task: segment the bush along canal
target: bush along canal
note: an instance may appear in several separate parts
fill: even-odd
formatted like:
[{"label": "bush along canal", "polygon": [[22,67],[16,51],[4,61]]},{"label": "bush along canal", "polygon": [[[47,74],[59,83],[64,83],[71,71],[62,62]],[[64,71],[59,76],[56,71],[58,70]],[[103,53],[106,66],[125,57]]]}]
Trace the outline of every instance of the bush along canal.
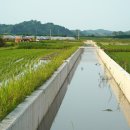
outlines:
[{"label": "bush along canal", "polygon": [[[129,126],[130,122],[130,106],[127,100],[123,94],[108,71],[102,64],[96,53],[96,49],[93,47],[86,47],[83,53],[80,61],[73,77],[69,84],[65,84],[68,86],[64,88],[61,88],[67,90],[65,96],[61,104],[62,105],[57,105],[57,100],[55,106],[53,103],[54,108],[49,112],[56,115],[54,120],[52,124],[48,122],[52,119],[50,115],[49,113],[45,124],[45,122],[45,118],[39,127],[39,130],[43,130],[45,125],[49,124],[49,126],[44,130],[100,130],[129,130],[130,128]],[[56,109],[59,109],[57,113],[52,111]],[[58,94],[61,96],[61,93]]]}]

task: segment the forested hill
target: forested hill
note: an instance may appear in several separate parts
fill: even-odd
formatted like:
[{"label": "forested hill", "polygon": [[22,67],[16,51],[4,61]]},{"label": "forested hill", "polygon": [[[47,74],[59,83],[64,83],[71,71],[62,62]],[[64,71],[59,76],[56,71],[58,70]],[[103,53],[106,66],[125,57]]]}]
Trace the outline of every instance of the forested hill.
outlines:
[{"label": "forested hill", "polygon": [[83,30],[85,31],[77,30],[70,30],[62,26],[53,24],[54,23],[49,23],[43,24],[39,21],[33,20],[29,21],[25,21],[18,24],[12,25],[0,24],[0,34],[4,34],[19,35],[50,35],[50,29],[51,31],[51,35],[56,36],[77,36],[79,31],[80,36],[107,36],[124,37],[130,37],[130,31],[125,32],[121,31],[111,31],[102,29],[92,30]]},{"label": "forested hill", "polygon": [[29,21],[25,21],[21,23],[13,25],[10,25],[0,24],[0,34],[9,34],[24,35],[50,35],[50,31],[51,29],[51,33],[52,35],[67,36],[73,36],[72,30],[71,32],[69,29],[68,29],[62,26],[56,25],[52,23],[49,23],[43,24],[39,21],[33,20]]}]

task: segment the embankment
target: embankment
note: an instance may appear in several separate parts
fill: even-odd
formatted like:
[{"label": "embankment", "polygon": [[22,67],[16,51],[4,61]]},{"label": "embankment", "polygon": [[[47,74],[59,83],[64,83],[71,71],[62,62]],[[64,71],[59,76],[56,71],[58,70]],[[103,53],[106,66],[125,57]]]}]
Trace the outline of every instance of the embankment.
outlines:
[{"label": "embankment", "polygon": [[97,52],[97,53],[103,62],[110,72],[120,88],[121,89],[128,100],[130,103],[130,74],[127,72],[118,64],[112,59],[99,47],[95,45]]}]

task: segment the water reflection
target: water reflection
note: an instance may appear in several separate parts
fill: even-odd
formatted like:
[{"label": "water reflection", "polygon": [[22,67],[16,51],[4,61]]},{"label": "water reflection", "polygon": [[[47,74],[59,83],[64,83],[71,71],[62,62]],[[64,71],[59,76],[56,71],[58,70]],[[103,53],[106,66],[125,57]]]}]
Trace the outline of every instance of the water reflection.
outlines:
[{"label": "water reflection", "polygon": [[50,107],[50,108],[45,116],[37,129],[38,130],[50,130],[50,128],[55,117],[57,113],[57,112],[59,109],[65,94],[67,90],[68,84],[70,83],[75,71],[75,69],[76,69],[79,62],[81,58],[82,57],[79,57],[71,71],[65,81],[63,85],[59,91],[59,92],[53,102],[51,106]]},{"label": "water reflection", "polygon": [[[117,100],[117,106],[115,110],[116,111],[120,111],[122,110],[124,114],[129,126],[130,126],[130,104],[129,102],[123,93],[119,86],[114,79],[107,68],[106,67],[102,62],[99,58],[100,63],[101,63],[104,70],[104,77],[103,75],[100,79],[100,82],[99,87],[101,88],[102,85],[103,87],[102,83],[103,85],[103,81],[109,84],[110,96],[109,103],[112,98],[112,92],[113,92]],[[105,110],[111,111],[111,109],[107,109]],[[106,80],[101,80],[104,79]]]},{"label": "water reflection", "polygon": [[81,68],[82,72],[84,69],[82,66]]},{"label": "water reflection", "polygon": [[[112,79],[108,81],[111,86],[111,88],[115,95],[118,103],[117,108],[116,110],[120,111],[120,108],[122,110],[125,116],[129,126],[130,126],[130,104],[126,98],[122,91],[119,87],[118,85],[113,78],[110,78]],[[107,69],[106,69],[105,73],[107,77],[110,77],[108,78],[113,77],[111,75]]]}]

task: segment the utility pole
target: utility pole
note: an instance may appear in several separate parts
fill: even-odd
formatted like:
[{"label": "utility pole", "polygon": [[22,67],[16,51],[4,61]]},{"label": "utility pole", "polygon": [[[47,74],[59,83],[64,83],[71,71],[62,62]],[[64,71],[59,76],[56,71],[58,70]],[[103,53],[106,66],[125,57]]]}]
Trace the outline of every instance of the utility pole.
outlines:
[{"label": "utility pole", "polygon": [[36,23],[35,30],[35,42],[37,38],[37,25]]},{"label": "utility pole", "polygon": [[35,27],[35,36],[37,36],[37,24]]},{"label": "utility pole", "polygon": [[51,41],[51,37],[52,33],[51,35],[52,32],[50,28],[50,39]]},{"label": "utility pole", "polygon": [[59,28],[58,30],[58,37],[59,35]]},{"label": "utility pole", "polygon": [[77,30],[77,38],[79,41],[80,37],[80,30]]}]

